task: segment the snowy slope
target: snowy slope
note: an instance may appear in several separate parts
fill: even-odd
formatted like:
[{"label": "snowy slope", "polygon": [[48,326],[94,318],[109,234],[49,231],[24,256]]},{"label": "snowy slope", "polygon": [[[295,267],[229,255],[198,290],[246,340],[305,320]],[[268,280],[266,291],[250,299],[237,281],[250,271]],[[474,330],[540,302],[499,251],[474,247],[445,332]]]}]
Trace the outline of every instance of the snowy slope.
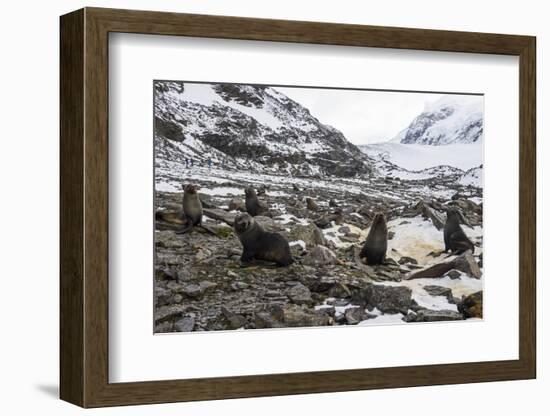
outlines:
[{"label": "snowy slope", "polygon": [[325,125],[310,114],[309,110],[270,87],[233,84],[205,84],[162,81],[155,83],[155,143],[158,163],[187,157],[199,162],[210,158],[215,164],[238,168],[250,168],[258,170],[282,171],[304,175],[333,174],[339,176],[352,176],[370,171],[368,157],[346,139],[341,132],[330,126]]},{"label": "snowy slope", "polygon": [[483,165],[470,169],[461,176],[458,181],[461,185],[468,186],[483,187]]},{"label": "snowy slope", "polygon": [[483,145],[479,142],[468,144],[457,143],[444,146],[433,146],[414,144],[404,144],[392,142],[379,143],[360,146],[361,150],[373,158],[386,160],[405,169],[415,171],[442,165],[448,165],[465,171],[471,168],[481,165],[483,162]]},{"label": "snowy slope", "polygon": [[411,122],[408,127],[400,132],[392,141],[405,144],[444,145],[460,143],[474,143],[482,141],[483,131],[483,96],[445,95],[438,100],[425,106],[424,111]]}]

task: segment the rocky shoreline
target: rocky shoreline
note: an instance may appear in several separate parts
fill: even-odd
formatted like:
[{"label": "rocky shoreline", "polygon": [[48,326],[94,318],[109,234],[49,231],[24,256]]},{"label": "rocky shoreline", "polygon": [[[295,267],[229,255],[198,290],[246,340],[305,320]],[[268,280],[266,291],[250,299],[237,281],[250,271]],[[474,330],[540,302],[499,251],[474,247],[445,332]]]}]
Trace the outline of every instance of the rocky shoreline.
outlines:
[{"label": "rocky shoreline", "polygon": [[[183,235],[175,235],[173,224],[157,221],[155,233],[155,333],[293,327],[451,321],[482,318],[482,218],[481,189],[462,185],[451,175],[418,180],[409,180],[371,175],[361,179],[293,177],[199,167],[187,170],[180,166],[158,174],[155,198],[155,210],[176,210],[181,208],[181,193],[173,192],[182,181],[200,184],[205,223],[212,233],[199,228]],[[269,216],[254,217],[266,229],[279,232],[289,241],[295,262],[287,267],[258,264],[243,268],[240,264],[241,246],[231,227],[235,215],[244,208],[244,188],[250,185],[259,190],[269,207]],[[459,207],[473,227],[470,235],[476,250],[454,257],[442,253],[445,209],[450,206]],[[389,242],[386,262],[378,266],[368,266],[359,261],[358,254],[376,210],[385,212],[388,220]]]}]

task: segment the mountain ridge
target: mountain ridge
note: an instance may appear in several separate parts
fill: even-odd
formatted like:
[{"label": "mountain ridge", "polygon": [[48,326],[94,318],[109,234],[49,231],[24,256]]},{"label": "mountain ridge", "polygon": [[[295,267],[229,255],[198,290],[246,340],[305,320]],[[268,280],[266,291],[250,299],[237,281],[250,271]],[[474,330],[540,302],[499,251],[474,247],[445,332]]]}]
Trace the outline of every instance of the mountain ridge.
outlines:
[{"label": "mountain ridge", "polygon": [[277,170],[295,174],[323,174],[342,176],[352,176],[371,172],[370,160],[336,128],[323,124],[310,113],[307,109],[271,87],[231,84],[209,84],[157,81],[155,85],[155,140],[157,156],[168,160],[176,155],[171,151],[179,151],[181,155],[201,161],[209,159],[214,162],[238,168],[247,166],[262,170]]},{"label": "mountain ridge", "polygon": [[473,143],[483,140],[483,98],[478,96],[463,96],[445,95],[435,102],[426,104],[422,113],[413,119],[409,125],[394,137],[391,141],[405,144],[444,145],[462,143]]}]

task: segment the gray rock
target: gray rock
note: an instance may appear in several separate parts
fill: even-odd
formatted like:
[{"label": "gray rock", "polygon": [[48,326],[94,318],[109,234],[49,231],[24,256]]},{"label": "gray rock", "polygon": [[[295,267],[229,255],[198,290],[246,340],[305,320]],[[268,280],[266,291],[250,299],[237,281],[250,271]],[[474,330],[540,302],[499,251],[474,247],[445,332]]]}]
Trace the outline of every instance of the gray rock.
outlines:
[{"label": "gray rock", "polygon": [[155,323],[159,323],[165,320],[171,319],[187,311],[187,305],[171,305],[167,305],[155,308]]},{"label": "gray rock", "polygon": [[307,247],[313,247],[317,245],[325,245],[326,243],[324,236],[322,232],[314,223],[311,223],[306,225],[298,224],[293,226],[290,231],[288,235],[288,241],[294,241],[301,240],[305,242]]},{"label": "gray rock", "polygon": [[259,329],[268,328],[278,328],[286,326],[283,324],[284,318],[284,312],[280,305],[272,304],[274,305],[261,305],[258,309],[254,311],[254,315],[255,327]]},{"label": "gray rock", "polygon": [[229,310],[224,306],[222,306],[221,311],[223,315],[226,319],[227,320],[229,329],[237,329],[243,327],[246,323],[247,321],[245,317],[239,314],[234,313]]},{"label": "gray rock", "polygon": [[310,250],[303,260],[303,263],[307,265],[316,267],[337,264],[338,260],[335,254],[328,248],[324,246],[316,246]]},{"label": "gray rock", "polygon": [[310,290],[307,287],[300,283],[298,283],[286,291],[286,294],[290,300],[294,303],[299,304],[309,304],[313,303]]},{"label": "gray rock", "polygon": [[231,199],[228,205],[229,212],[230,211],[235,211],[233,210],[244,212],[246,211],[245,203],[242,199],[238,198],[235,198]]},{"label": "gray rock", "polygon": [[270,231],[281,231],[282,227],[275,222],[274,219],[263,215],[259,215],[254,217],[255,222],[256,222],[262,226],[265,230]]},{"label": "gray rock", "polygon": [[455,311],[447,310],[436,310],[422,309],[417,311],[415,316],[411,318],[408,314],[407,322],[428,322],[445,321],[449,321],[464,320],[464,316],[460,313]]},{"label": "gray rock", "polygon": [[455,269],[459,270],[475,278],[480,279],[482,275],[481,271],[471,251],[467,249],[467,251],[458,257],[453,261],[453,265]]},{"label": "gray rock", "polygon": [[351,300],[347,299],[336,299],[332,301],[331,300],[331,304],[336,307],[340,307],[347,306],[349,303],[350,305]]},{"label": "gray rock", "polygon": [[164,321],[160,323],[155,325],[154,332],[155,333],[163,333],[172,332],[173,327],[173,323],[169,321]]},{"label": "gray rock", "polygon": [[418,261],[412,257],[404,256],[399,259],[398,263],[402,265],[405,264],[412,264],[417,265],[418,263]]},{"label": "gray rock", "polygon": [[210,208],[212,209],[203,208],[203,214],[210,218],[215,220],[224,222],[231,226],[233,226],[236,214],[227,212],[227,211],[217,208]]},{"label": "gray rock", "polygon": [[158,307],[162,306],[167,305],[169,304],[172,297],[172,291],[167,289],[162,288],[157,286],[156,288],[155,286],[155,305]]},{"label": "gray rock", "polygon": [[316,311],[296,305],[289,305],[284,308],[284,322],[285,326],[290,327],[319,326],[323,326],[332,325],[334,321],[332,317],[321,311]]},{"label": "gray rock", "polygon": [[423,287],[424,290],[428,293],[433,296],[441,296],[445,297],[448,301],[450,303],[454,303],[454,298],[451,289],[446,287],[435,285],[428,285]]},{"label": "gray rock", "polygon": [[211,290],[217,286],[217,284],[213,282],[209,281],[201,281],[199,284],[201,290],[203,294]]},{"label": "gray rock", "polygon": [[194,284],[188,284],[182,288],[183,293],[188,297],[194,299],[199,299],[203,294],[203,290],[200,285]]},{"label": "gray rock", "polygon": [[369,318],[369,313],[365,312],[364,308],[358,307],[354,307],[346,309],[345,313],[346,323],[349,325],[355,325],[362,321],[363,321]]},{"label": "gray rock", "polygon": [[317,312],[321,312],[333,317],[335,316],[335,308],[334,306],[324,305],[324,306],[318,309],[317,308]]},{"label": "gray rock", "polygon": [[359,239],[359,235],[351,233],[345,235],[340,237],[340,240],[343,242],[354,243],[358,241]]},{"label": "gray rock", "polygon": [[212,255],[212,253],[209,249],[200,248],[195,255],[195,261],[199,262],[203,262],[208,259],[211,259]]},{"label": "gray rock", "polygon": [[192,317],[184,317],[174,323],[174,329],[179,332],[192,332],[195,326],[195,319]]},{"label": "gray rock", "polygon": [[438,278],[443,277],[443,275],[454,268],[456,267],[453,259],[452,261],[439,263],[430,266],[424,269],[418,271],[411,274],[406,277],[407,280],[422,278]]},{"label": "gray rock", "polygon": [[328,294],[330,297],[339,298],[350,298],[352,294],[348,286],[343,283],[339,282],[336,283],[336,284],[329,289]]},{"label": "gray rock", "polygon": [[246,283],[241,281],[239,281],[232,283],[230,286],[233,291],[238,291],[242,290],[247,289],[250,285]]},{"label": "gray rock", "polygon": [[423,203],[422,212],[424,216],[430,219],[434,225],[438,230],[442,230],[443,229],[445,224],[445,220],[441,214],[436,211],[424,202]]},{"label": "gray rock", "polygon": [[369,310],[376,308],[384,313],[400,313],[407,314],[408,311],[411,305],[412,297],[412,292],[410,288],[403,286],[391,286],[371,284],[364,289],[360,291],[360,298],[359,300],[366,304],[366,305]]},{"label": "gray rock", "polygon": [[447,276],[451,279],[453,280],[460,279],[461,275],[461,273],[457,270],[452,269],[444,275]]},{"label": "gray rock", "polygon": [[165,230],[167,231],[155,231],[155,245],[160,247],[181,248],[185,246],[185,243],[182,239],[178,238],[176,234],[172,231]]}]

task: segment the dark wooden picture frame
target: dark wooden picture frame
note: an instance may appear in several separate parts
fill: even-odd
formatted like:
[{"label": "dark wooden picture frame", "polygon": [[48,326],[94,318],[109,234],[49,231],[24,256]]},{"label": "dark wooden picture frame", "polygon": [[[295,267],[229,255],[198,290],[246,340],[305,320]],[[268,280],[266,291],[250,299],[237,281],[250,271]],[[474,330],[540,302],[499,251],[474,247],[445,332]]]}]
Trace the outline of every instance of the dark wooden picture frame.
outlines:
[{"label": "dark wooden picture frame", "polygon": [[[274,20],[91,8],[85,8],[60,17],[61,104],[60,231],[60,395],[63,400],[85,407],[91,407],[312,393],[536,378],[536,145],[535,141],[536,119],[536,41],[534,37],[522,36]],[[108,84],[108,34],[115,32],[355,46],[508,55],[518,56],[520,69],[519,92],[519,153],[520,157],[519,216],[519,360],[330,371],[127,383],[108,383]]]}]

